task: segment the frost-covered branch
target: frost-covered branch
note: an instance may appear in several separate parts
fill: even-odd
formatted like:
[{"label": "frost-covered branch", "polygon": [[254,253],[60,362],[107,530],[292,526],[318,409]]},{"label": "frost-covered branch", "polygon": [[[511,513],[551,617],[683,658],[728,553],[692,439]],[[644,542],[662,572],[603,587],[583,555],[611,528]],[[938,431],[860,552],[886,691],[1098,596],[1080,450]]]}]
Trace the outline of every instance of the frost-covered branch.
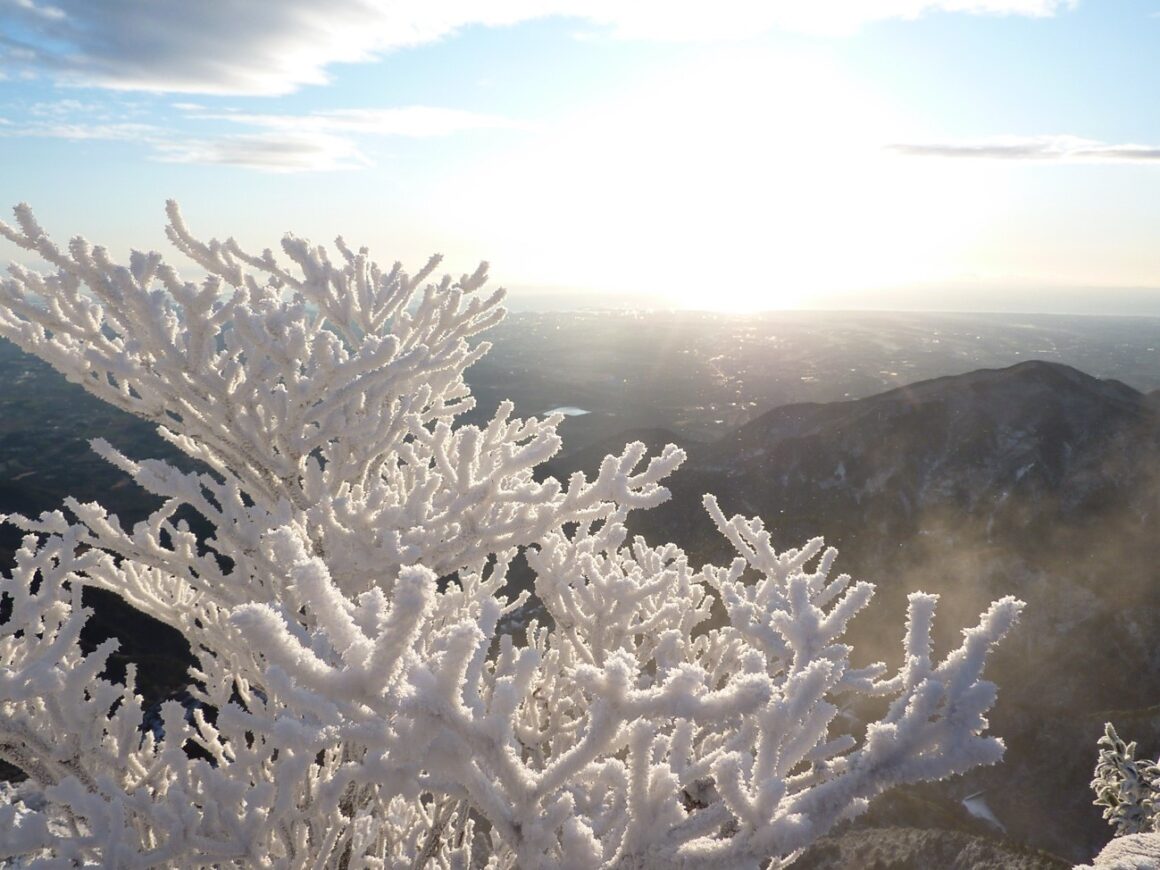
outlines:
[{"label": "frost-covered branch", "polygon": [[1096,796],[1094,804],[1103,808],[1103,817],[1114,829],[1113,839],[1096,857],[1091,865],[1078,866],[1075,870],[1117,870],[1121,868],[1152,868],[1160,862],[1160,834],[1157,830],[1157,821],[1160,816],[1160,763],[1136,758],[1137,746],[1135,742],[1125,743],[1119,736],[1111,722],[1107,722],[1103,736],[1098,741],[1099,752],[1091,787]]},{"label": "frost-covered branch", "polygon": [[[0,234],[35,252],[56,270],[47,276],[15,266],[0,286],[0,332],[106,401],[149,420],[203,470],[182,470],[96,441],[94,448],[164,504],[131,529],[97,505],[68,500],[59,512],[8,519],[29,533],[0,589],[12,612],[0,627],[0,757],[27,773],[27,783],[0,790],[0,857],[132,867],[469,867],[486,855],[492,867],[751,867],[791,857],[891,785],[944,777],[1000,758],[1002,743],[984,732],[996,689],[981,677],[987,653],[1015,623],[1021,603],[1000,599],[941,662],[930,649],[935,596],[911,595],[901,670],[851,667],[843,634],[874,588],[831,572],[837,553],[818,540],[779,554],[759,520],[726,517],[710,496],[704,506],[738,554],[729,565],[692,566],[679,546],[627,538],[626,518],[669,497],[661,483],[684,458],[674,446],[648,460],[640,443],[605,459],[596,477],[537,481],[532,472],[559,448],[558,418],[517,420],[507,402],[480,428],[456,423],[472,403],[462,372],[487,349],[473,338],[500,318],[502,293],[481,295],[487,270],[429,283],[438,259],[411,276],[398,265],[384,271],[339,240],[338,257],[288,236],[280,258],[193,237],[171,203],[169,238],[209,275],[199,286],[186,282],[156,254],[133,253],[126,267],[79,238],[62,250],[51,242],[24,206]],[[189,685],[195,704],[163,703],[159,727],[144,731],[132,671],[123,686],[101,677],[111,645],[80,654],[83,585],[107,589],[185,635],[198,661]],[[520,640],[500,628],[528,599],[510,588],[508,569],[521,548],[535,576],[534,592],[547,616],[528,625]],[[859,694],[885,697],[885,716],[858,728],[837,713]],[[195,510],[213,530],[199,538],[176,514]]]},{"label": "frost-covered branch", "polygon": [[1115,828],[1115,837],[1155,831],[1159,808],[1160,788],[1160,763],[1136,757],[1137,743],[1124,743],[1111,723],[1106,723],[1104,736],[1098,740],[1099,754],[1091,786],[1096,796],[1094,804],[1103,807],[1103,817]]}]

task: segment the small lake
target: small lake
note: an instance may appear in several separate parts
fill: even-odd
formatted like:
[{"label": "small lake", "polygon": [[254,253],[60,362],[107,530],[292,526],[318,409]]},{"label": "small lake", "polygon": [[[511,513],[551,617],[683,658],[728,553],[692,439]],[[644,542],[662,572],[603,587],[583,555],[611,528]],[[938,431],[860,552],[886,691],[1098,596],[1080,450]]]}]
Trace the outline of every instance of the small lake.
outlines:
[{"label": "small lake", "polygon": [[587,415],[590,411],[578,407],[570,406],[560,406],[544,412],[544,416],[555,414],[561,414],[568,417]]}]

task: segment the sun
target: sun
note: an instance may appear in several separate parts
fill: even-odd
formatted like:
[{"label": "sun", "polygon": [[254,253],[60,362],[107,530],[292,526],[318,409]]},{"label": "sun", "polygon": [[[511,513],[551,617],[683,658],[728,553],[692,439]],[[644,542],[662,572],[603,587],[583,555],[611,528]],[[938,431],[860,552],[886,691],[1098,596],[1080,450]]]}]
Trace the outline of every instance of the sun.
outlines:
[{"label": "sun", "polygon": [[516,283],[568,286],[658,296],[678,307],[735,311],[815,307],[828,297],[917,280],[934,270],[968,235],[973,214],[970,186],[936,162],[903,159],[883,147],[899,124],[892,109],[825,59],[807,55],[735,55],[710,57],[644,84],[617,101],[579,113],[542,132],[534,141],[455,180],[447,195],[486,203],[465,233],[486,235],[490,259],[515,267]]},{"label": "sun", "polygon": [[869,149],[857,154],[849,149],[841,156],[820,151],[769,165],[761,185],[744,185],[738,177],[688,204],[692,210],[722,214],[720,221],[704,223],[700,240],[690,233],[683,245],[691,253],[663,291],[681,307],[740,312],[825,306],[835,299],[864,299],[861,304],[872,308],[874,289],[917,284],[946,272],[963,248],[977,235],[984,204],[960,166],[951,174],[945,164],[921,164]]}]

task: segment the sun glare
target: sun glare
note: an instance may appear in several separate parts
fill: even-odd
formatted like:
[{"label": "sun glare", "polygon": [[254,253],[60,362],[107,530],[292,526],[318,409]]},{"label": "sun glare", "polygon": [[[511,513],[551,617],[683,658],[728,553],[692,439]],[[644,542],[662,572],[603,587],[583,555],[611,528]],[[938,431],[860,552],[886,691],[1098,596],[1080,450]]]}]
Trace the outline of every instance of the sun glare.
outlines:
[{"label": "sun glare", "polygon": [[826,60],[813,57],[714,57],[639,87],[616,103],[574,115],[542,132],[534,143],[453,180],[455,194],[489,204],[483,211],[465,210],[460,219],[481,221],[461,231],[487,238],[491,257],[519,282],[658,295],[681,307],[731,311],[810,307],[830,296],[912,281],[938,269],[970,236],[978,197],[958,166],[954,175],[937,163],[898,159],[884,149],[887,127],[898,130],[900,119],[876,95],[867,93]]}]

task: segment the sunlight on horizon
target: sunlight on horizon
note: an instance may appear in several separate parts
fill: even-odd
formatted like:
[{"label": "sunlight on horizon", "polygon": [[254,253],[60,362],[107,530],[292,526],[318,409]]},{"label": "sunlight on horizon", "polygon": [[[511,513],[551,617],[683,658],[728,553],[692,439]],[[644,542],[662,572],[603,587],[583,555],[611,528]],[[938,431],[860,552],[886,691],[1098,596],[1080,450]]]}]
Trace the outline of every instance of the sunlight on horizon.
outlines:
[{"label": "sunlight on horizon", "polygon": [[983,218],[982,190],[964,165],[899,158],[883,149],[890,133],[907,123],[884,99],[853,82],[823,57],[803,53],[781,57],[734,53],[709,57],[623,95],[615,105],[575,113],[547,126],[527,147],[470,167],[447,183],[444,195],[487,203],[487,208],[456,215],[463,236],[483,236],[491,259],[513,283],[554,284],[565,274],[570,285],[661,296],[679,307],[732,311],[808,307],[827,295],[914,282],[942,272],[974,238]]}]

